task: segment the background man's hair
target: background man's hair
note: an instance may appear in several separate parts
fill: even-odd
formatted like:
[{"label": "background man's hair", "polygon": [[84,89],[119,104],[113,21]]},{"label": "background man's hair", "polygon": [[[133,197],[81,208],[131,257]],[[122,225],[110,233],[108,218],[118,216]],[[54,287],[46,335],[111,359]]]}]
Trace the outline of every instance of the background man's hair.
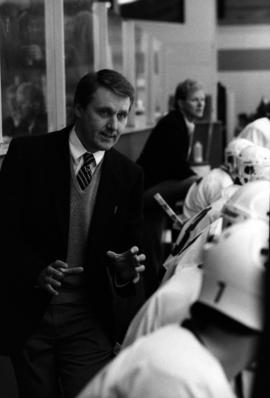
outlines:
[{"label": "background man's hair", "polygon": [[179,83],[176,88],[174,98],[174,103],[175,109],[179,109],[178,101],[181,100],[186,101],[190,93],[199,90],[203,89],[202,85],[196,81],[191,79],[187,79],[184,81]]},{"label": "background man's hair", "polygon": [[132,105],[134,101],[135,93],[134,87],[131,84],[123,75],[116,71],[108,69],[103,69],[96,72],[91,72],[83,76],[80,80],[75,91],[74,101],[74,105],[79,104],[84,110],[91,100],[93,95],[99,87],[103,87],[111,91],[115,94],[121,97],[129,97]]}]

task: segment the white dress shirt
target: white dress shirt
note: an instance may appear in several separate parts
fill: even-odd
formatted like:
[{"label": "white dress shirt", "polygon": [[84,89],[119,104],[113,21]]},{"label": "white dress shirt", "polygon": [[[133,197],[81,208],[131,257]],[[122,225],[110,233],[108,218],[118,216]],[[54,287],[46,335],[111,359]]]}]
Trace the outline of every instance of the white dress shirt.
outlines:
[{"label": "white dress shirt", "polygon": [[[70,133],[69,139],[69,143],[70,153],[72,158],[75,175],[77,175],[77,174],[81,167],[83,163],[83,155],[87,152],[88,152],[79,139],[77,135],[74,127],[73,127]],[[97,151],[93,153],[92,153],[95,159],[96,165],[92,171],[92,173],[93,173],[98,165],[102,160],[104,156],[105,152],[106,151]]]}]

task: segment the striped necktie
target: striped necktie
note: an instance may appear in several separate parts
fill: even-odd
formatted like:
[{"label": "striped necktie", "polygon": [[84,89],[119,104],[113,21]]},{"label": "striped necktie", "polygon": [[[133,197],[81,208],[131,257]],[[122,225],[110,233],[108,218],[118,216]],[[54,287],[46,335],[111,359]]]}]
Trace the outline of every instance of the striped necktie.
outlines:
[{"label": "striped necktie", "polygon": [[77,175],[77,179],[80,186],[82,190],[85,190],[86,188],[90,183],[92,178],[92,174],[96,165],[96,163],[93,154],[88,152],[83,155],[83,164],[80,169]]}]

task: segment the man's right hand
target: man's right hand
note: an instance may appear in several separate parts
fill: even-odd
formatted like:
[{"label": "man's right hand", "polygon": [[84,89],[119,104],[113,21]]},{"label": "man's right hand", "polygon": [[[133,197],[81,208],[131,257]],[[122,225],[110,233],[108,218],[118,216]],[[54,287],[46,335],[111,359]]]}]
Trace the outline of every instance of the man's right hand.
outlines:
[{"label": "man's right hand", "polygon": [[68,267],[68,264],[60,260],[56,260],[43,269],[39,274],[37,282],[37,286],[47,291],[53,295],[58,295],[63,281],[64,281],[65,276],[72,274],[78,274],[84,271],[82,267]]}]

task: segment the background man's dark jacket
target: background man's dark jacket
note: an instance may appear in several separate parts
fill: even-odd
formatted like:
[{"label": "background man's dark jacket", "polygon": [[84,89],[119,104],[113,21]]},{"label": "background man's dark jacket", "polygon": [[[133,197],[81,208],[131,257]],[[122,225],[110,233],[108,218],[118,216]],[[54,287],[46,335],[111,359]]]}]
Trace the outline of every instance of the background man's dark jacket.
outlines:
[{"label": "background man's dark jacket", "polygon": [[189,144],[189,140],[187,127],[183,117],[179,110],[173,110],[161,119],[151,133],[141,154],[137,161],[138,164],[144,169],[145,177],[145,190],[161,182],[168,180],[183,180],[195,174],[190,168],[187,159]]}]

